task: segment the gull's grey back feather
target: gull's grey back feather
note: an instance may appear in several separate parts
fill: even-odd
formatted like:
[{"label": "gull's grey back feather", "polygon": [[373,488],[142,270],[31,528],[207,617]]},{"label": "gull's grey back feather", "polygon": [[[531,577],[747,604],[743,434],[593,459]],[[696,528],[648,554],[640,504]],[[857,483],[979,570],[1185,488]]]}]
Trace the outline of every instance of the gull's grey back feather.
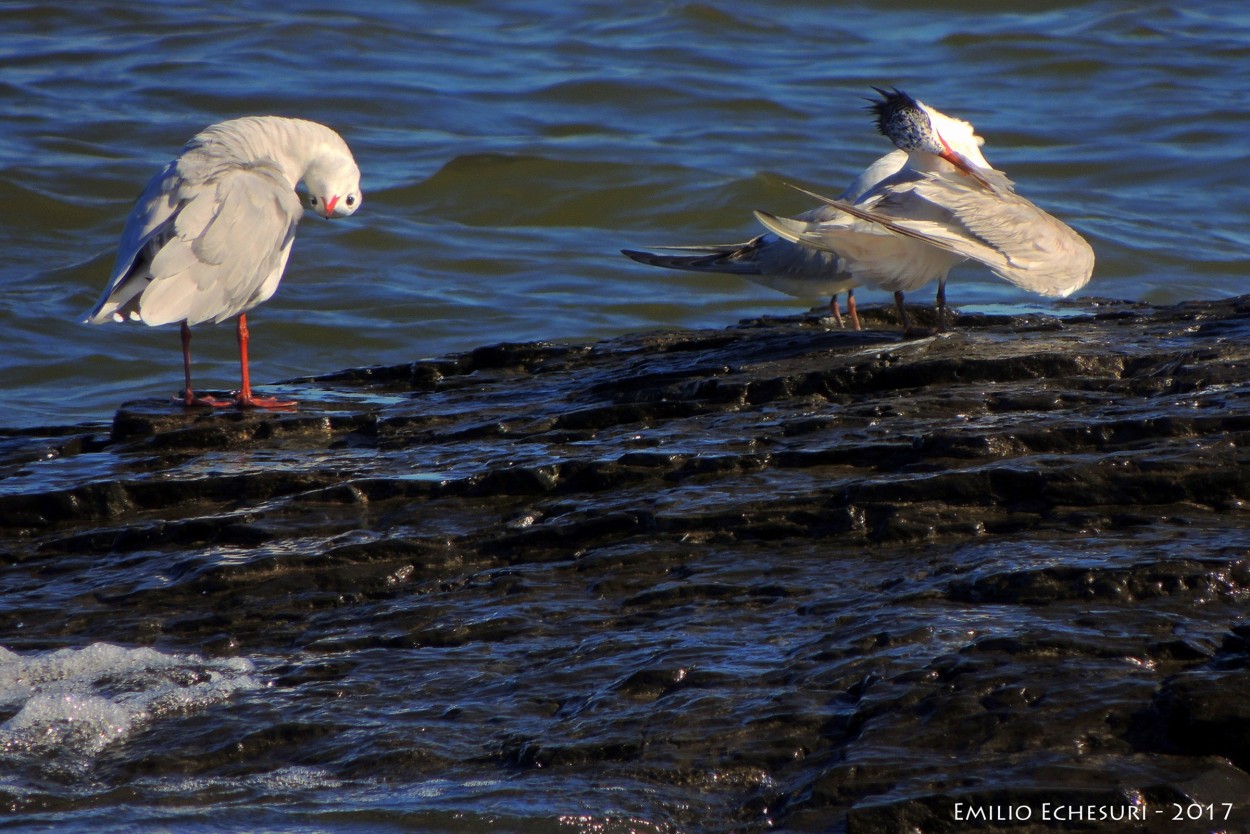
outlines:
[{"label": "gull's grey back feather", "polygon": [[122,285],[138,258],[145,252],[148,260],[168,241],[166,224],[178,209],[178,200],[174,193],[181,178],[178,172],[178,160],[173,160],[159,173],[150,179],[125,223],[110,279],[96,305],[83,321],[91,323],[99,323],[112,318],[117,310],[125,305],[146,287],[146,282],[128,282]]},{"label": "gull's grey back feather", "polygon": [[219,322],[246,311],[268,298],[277,285],[274,275],[285,267],[297,223],[303,211],[298,195],[284,183],[281,173],[273,166],[259,165],[250,168],[230,169],[189,197],[174,221],[174,235],[147,265],[151,284],[143,294],[141,311],[144,322],[155,325],[185,320],[192,325],[206,321]]}]

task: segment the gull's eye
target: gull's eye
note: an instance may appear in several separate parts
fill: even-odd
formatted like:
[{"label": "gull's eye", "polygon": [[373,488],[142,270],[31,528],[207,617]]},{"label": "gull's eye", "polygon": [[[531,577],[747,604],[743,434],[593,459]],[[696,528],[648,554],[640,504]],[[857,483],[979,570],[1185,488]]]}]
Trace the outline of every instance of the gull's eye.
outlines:
[{"label": "gull's eye", "polygon": [[355,205],[356,201],[355,195],[351,195],[349,194],[345,200],[346,205],[350,207],[351,206]]}]

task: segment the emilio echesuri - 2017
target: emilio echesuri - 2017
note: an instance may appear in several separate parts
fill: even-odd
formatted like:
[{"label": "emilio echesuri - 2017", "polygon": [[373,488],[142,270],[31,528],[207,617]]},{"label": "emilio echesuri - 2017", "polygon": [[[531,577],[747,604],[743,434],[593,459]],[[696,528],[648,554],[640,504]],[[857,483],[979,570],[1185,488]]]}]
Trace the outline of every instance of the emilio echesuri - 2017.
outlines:
[{"label": "emilio echesuri - 2017", "polygon": [[1033,820],[1063,822],[1134,821],[1146,820],[1147,809],[1143,806],[1128,804],[1085,804],[1075,805],[1044,802],[1037,807],[1026,805],[979,805],[956,802],[954,808],[954,821],[997,822],[1025,822]]}]

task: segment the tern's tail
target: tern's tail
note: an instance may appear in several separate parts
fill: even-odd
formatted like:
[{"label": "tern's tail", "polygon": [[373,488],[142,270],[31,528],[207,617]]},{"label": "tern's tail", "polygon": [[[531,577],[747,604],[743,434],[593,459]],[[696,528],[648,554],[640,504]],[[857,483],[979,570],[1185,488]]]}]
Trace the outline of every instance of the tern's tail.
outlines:
[{"label": "tern's tail", "polygon": [[760,275],[760,268],[753,258],[753,242],[721,246],[681,247],[667,247],[675,250],[698,251],[705,254],[693,255],[668,255],[632,250],[622,250],[623,254],[636,261],[650,265],[691,271],[724,273],[744,275]]}]

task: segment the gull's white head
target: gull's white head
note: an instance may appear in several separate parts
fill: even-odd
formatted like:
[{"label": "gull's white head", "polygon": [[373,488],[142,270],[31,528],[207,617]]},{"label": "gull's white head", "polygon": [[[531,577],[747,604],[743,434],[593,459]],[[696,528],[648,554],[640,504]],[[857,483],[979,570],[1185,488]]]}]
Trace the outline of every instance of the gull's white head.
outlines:
[{"label": "gull's white head", "polygon": [[304,173],[303,181],[308,191],[310,208],[328,219],[349,216],[361,206],[363,196],[360,186],[360,171],[351,155],[336,151],[327,151],[312,162]]},{"label": "gull's white head", "polygon": [[989,187],[978,168],[990,169],[990,165],[981,154],[980,146],[985,142],[968,122],[950,117],[897,89],[888,92],[879,88],[874,88],[882,97],[881,101],[872,100],[871,110],[876,114],[878,130],[899,148],[906,151],[921,151],[940,157]]}]

